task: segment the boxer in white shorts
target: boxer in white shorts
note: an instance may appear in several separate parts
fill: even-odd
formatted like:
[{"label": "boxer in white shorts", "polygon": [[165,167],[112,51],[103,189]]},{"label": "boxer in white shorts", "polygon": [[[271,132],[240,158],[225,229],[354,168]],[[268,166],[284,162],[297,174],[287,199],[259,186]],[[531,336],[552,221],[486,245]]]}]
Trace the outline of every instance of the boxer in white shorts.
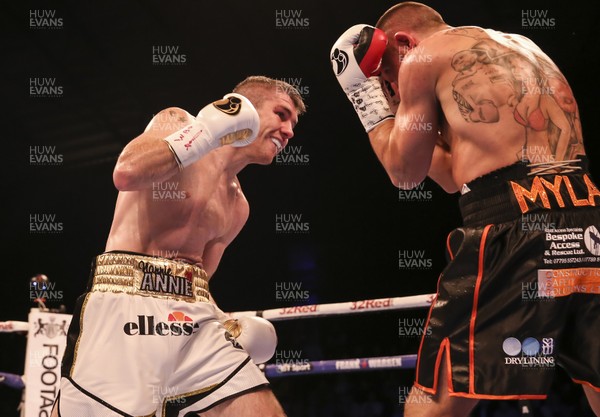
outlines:
[{"label": "boxer in white shorts", "polygon": [[174,416],[284,416],[284,412],[268,386],[268,382],[256,364],[267,361],[274,352],[276,341],[274,329],[265,319],[249,318],[232,322],[215,306],[207,286],[225,250],[248,219],[249,207],[236,176],[248,163],[269,164],[293,136],[293,129],[306,106],[294,86],[262,76],[252,76],[239,83],[231,94],[204,107],[196,118],[180,108],[168,108],[157,114],[143,133],[128,144],[119,157],[113,175],[114,182],[119,191],[114,217],[105,252],[94,259],[87,292],[79,298],[69,331],[67,348],[63,359],[61,389],[52,412],[52,417]]}]

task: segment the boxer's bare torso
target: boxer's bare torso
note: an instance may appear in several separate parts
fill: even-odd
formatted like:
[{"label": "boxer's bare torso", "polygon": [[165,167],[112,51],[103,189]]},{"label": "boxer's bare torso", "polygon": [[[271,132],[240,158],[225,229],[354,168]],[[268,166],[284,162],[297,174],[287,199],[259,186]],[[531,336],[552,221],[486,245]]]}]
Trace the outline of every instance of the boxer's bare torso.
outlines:
[{"label": "boxer's bare torso", "polygon": [[[128,143],[120,154],[113,172],[113,184],[119,190],[111,229],[106,244],[106,251],[124,251],[184,261],[202,266],[210,278],[216,270],[226,248],[238,234],[248,219],[249,207],[236,175],[249,164],[268,165],[294,135],[293,129],[305,107],[300,95],[291,85],[263,76],[249,76],[236,86],[233,93],[203,107],[196,118],[180,108],[167,108],[154,117],[144,132]],[[105,294],[104,288],[95,287],[86,296],[85,331],[92,350],[97,351],[97,334],[105,334],[104,315],[115,315],[115,320],[124,320],[128,311],[136,311],[139,320],[148,317],[148,329],[156,328],[156,332],[145,333],[133,323],[124,324],[125,344],[136,351],[148,348],[146,341],[130,336],[146,335],[179,336],[183,333],[170,330],[166,333],[159,329],[173,329],[162,322],[154,326],[154,314],[170,312],[168,320],[180,320],[182,315],[202,328],[201,332],[181,343],[169,338],[161,342],[153,337],[149,355],[134,355],[110,369],[115,373],[99,376],[82,365],[90,375],[90,384],[95,390],[107,378],[114,382],[111,387],[119,386],[115,378],[133,373],[153,387],[171,386],[175,378],[188,385],[177,389],[182,392],[206,385],[207,378],[229,383],[225,397],[206,402],[213,390],[202,395],[202,416],[285,415],[273,393],[261,382],[264,378],[254,366],[243,367],[249,359],[240,350],[243,346],[252,358],[271,357],[277,343],[274,328],[265,319],[238,320],[233,327],[239,334],[232,336],[222,325],[227,316],[218,307],[210,308],[203,302],[189,303],[178,298],[180,292],[160,289],[158,298],[149,303],[143,298]],[[117,410],[124,402],[121,388],[113,395],[104,390],[100,396],[104,401],[76,385],[69,393],[70,380],[62,379],[61,394],[51,415],[58,416],[60,407],[63,414],[84,410],[96,415]],[[171,397],[161,396],[139,384],[127,393],[129,414],[146,415],[152,410],[168,409]],[[85,348],[80,336],[73,337],[70,328],[69,343],[81,362]],[[111,292],[121,293],[126,285],[111,275],[108,279]],[[173,369],[172,373],[136,372],[147,368],[148,360],[158,367]],[[119,334],[112,335],[102,339],[110,349],[120,343]],[[195,295],[204,296],[202,282],[193,280],[198,285]],[[188,355],[193,346],[201,348],[197,355]],[[76,330],[82,333],[84,311]],[[198,398],[184,406],[192,410]],[[162,267],[151,265],[153,272]]]},{"label": "boxer's bare torso", "polygon": [[[438,182],[451,181],[457,187],[494,170],[527,159],[533,164],[569,160],[585,154],[577,105],[567,81],[553,62],[533,42],[519,35],[511,35],[475,27],[460,27],[438,31],[425,38],[405,55],[399,68],[387,67],[389,81],[396,83],[401,99],[394,129],[387,125],[388,135],[402,143],[401,152],[412,157],[406,158],[409,169],[419,164],[427,164],[435,143],[443,145],[436,147],[431,168],[439,176],[429,174]],[[412,152],[425,141],[429,144],[428,151]],[[445,148],[446,154],[440,159],[440,148]],[[399,71],[395,81],[390,71]],[[419,122],[430,129],[419,130]]]},{"label": "boxer's bare torso", "polygon": [[[214,273],[224,250],[240,231],[247,220],[249,213],[249,207],[236,176],[231,174],[220,158],[221,152],[217,149],[206,156],[201,160],[165,181],[153,181],[150,187],[135,191],[121,191],[117,200],[113,222],[105,250],[123,250],[170,258],[178,258],[202,265],[210,276]],[[150,128],[167,135],[182,128],[192,120],[192,116],[181,110],[169,109],[162,118],[163,122]]]},{"label": "boxer's bare torso", "polygon": [[168,258],[176,258],[201,265],[210,277],[215,272],[225,249],[239,233],[249,217],[249,206],[237,178],[237,173],[250,163],[269,164],[293,135],[293,128],[299,118],[291,98],[284,94],[275,94],[263,100],[257,109],[261,125],[256,139],[249,145],[239,148],[224,146],[211,151],[199,160],[180,171],[166,143],[161,139],[189,125],[195,118],[180,108],[165,109],[154,118],[144,133],[127,145],[119,158],[113,177],[119,191],[113,222],[106,245],[106,250],[129,251]]}]

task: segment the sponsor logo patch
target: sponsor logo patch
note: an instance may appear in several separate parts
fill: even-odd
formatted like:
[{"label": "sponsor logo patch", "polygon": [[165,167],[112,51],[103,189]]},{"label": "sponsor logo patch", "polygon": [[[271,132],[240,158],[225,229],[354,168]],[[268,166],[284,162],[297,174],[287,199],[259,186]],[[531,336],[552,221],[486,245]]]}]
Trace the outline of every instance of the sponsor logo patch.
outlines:
[{"label": "sponsor logo patch", "polygon": [[123,332],[129,336],[190,336],[199,330],[199,324],[194,322],[192,318],[179,311],[174,311],[169,314],[166,322],[162,321],[158,321],[154,315],[137,315],[137,321],[126,322],[123,328]]}]

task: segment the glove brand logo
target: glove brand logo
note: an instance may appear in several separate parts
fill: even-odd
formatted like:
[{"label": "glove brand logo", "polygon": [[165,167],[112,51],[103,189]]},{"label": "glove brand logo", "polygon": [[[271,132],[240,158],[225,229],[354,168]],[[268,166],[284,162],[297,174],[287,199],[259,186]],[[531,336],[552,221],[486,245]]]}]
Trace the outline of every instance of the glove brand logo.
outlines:
[{"label": "glove brand logo", "polygon": [[199,330],[199,324],[193,322],[193,319],[179,311],[174,311],[168,315],[168,322],[155,322],[155,316],[138,315],[138,321],[125,323],[123,330],[126,335],[131,336],[141,336],[148,335],[152,336],[156,335],[161,336],[189,336],[195,333]]},{"label": "glove brand logo", "polygon": [[225,339],[231,343],[233,347],[238,349],[242,350],[243,348],[237,341],[235,337],[228,331],[226,331],[224,335]]},{"label": "glove brand logo", "polygon": [[217,109],[226,114],[231,115],[237,115],[241,111],[242,103],[241,99],[237,97],[229,97],[224,99],[216,101],[213,104]]},{"label": "glove brand logo", "polygon": [[337,48],[333,52],[331,57],[332,63],[336,65],[334,70],[338,76],[344,72],[348,65],[349,60],[346,52]]}]

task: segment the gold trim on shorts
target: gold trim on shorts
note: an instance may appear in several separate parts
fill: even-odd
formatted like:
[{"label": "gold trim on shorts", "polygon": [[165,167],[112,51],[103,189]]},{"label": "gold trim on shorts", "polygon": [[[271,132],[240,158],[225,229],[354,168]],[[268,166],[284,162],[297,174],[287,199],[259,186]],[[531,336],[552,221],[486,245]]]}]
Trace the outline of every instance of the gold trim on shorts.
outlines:
[{"label": "gold trim on shorts", "polygon": [[209,302],[208,276],[205,270],[195,265],[169,259],[128,253],[108,252],[97,256],[91,292],[120,292],[133,295],[137,295],[191,302]]},{"label": "gold trim on shorts", "polygon": [[73,358],[70,370],[69,371],[69,377],[73,377],[74,372],[78,354],[80,342],[82,337],[83,331],[83,324],[84,320],[83,319],[85,311],[89,298],[89,294],[86,294],[81,309],[79,317],[79,328],[73,354]]}]

